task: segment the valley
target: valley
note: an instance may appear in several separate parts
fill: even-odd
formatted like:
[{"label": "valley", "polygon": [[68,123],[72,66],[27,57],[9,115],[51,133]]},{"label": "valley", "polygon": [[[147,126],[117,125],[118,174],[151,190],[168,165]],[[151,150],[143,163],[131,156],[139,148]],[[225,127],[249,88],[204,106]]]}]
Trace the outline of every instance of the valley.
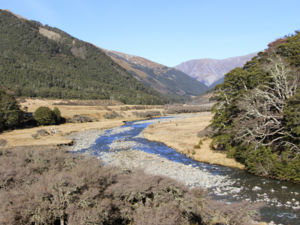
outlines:
[{"label": "valley", "polygon": [[73,36],[64,31],[37,21],[30,20],[6,10],[0,9],[0,197],[3,203],[0,207],[0,224],[62,225],[73,224],[131,225],[184,225],[188,224],[211,225],[267,225],[284,224],[299,225],[300,216],[300,31],[290,34],[271,42],[263,51],[220,60],[207,58],[185,61],[174,67],[167,66],[142,57],[106,49]]},{"label": "valley", "polygon": [[[52,100],[42,99],[25,99],[20,102],[22,108],[26,108],[28,112],[32,112],[41,106],[58,107],[65,118],[71,118],[76,114],[92,118],[94,122],[78,123],[68,123],[60,125],[21,129],[0,133],[0,139],[7,140],[7,148],[21,148],[25,146],[32,148],[37,148],[53,146],[57,146],[77,154],[91,155],[99,158],[108,166],[119,167],[125,170],[141,170],[150,175],[169,177],[190,187],[200,187],[209,191],[211,197],[219,201],[225,201],[229,204],[236,201],[245,200],[253,204],[257,204],[261,202],[268,202],[267,206],[263,206],[262,220],[267,221],[273,220],[278,223],[288,220],[290,224],[296,224],[294,218],[298,218],[297,210],[298,204],[298,185],[294,185],[283,182],[279,184],[270,180],[253,176],[241,171],[245,167],[232,159],[227,158],[225,153],[216,152],[211,150],[210,145],[211,140],[207,138],[199,138],[198,133],[209,125],[212,116],[211,112],[186,113],[182,114],[167,114],[170,107],[158,106],[126,105],[113,101]],[[138,117],[136,113],[153,113],[154,110],[159,111],[161,117],[154,118]],[[36,131],[41,129],[47,130],[50,135],[35,138],[31,137]],[[113,112],[120,116],[116,118],[104,118]],[[284,195],[280,192],[282,187],[288,187]],[[261,191],[262,186],[267,187],[268,191],[264,188],[264,195]],[[54,129],[57,133],[50,133]],[[215,165],[222,165],[221,168]],[[186,105],[181,107],[186,109]]]},{"label": "valley", "polygon": [[[201,157],[189,157],[179,152],[182,148],[172,148],[169,141],[172,137],[165,141],[157,142],[148,140],[149,134],[148,128],[153,132],[153,126],[156,126],[155,134],[159,137],[166,135],[175,134],[174,129],[170,130],[170,126],[177,126],[178,130],[183,130],[187,131],[187,123],[196,119],[206,121],[210,113],[205,112],[194,114],[185,114],[169,116],[147,120],[127,122],[124,126],[111,129],[105,131],[100,134],[93,144],[87,145],[83,148],[80,145],[90,139],[90,133],[86,132],[79,134],[80,139],[78,145],[70,148],[77,153],[91,155],[99,158],[107,165],[115,167],[119,167],[127,171],[141,170],[150,175],[162,176],[171,178],[184,184],[191,188],[199,187],[208,190],[209,194],[213,199],[226,202],[226,204],[230,205],[237,201],[244,201],[254,205],[260,205],[260,212],[261,218],[265,221],[269,221],[273,220],[277,223],[286,223],[296,225],[300,207],[299,198],[299,185],[286,182],[281,182],[255,176],[248,174],[241,170],[242,166],[238,164],[232,159],[227,161],[224,153],[223,157],[212,155],[210,159],[221,159],[221,164],[236,168],[231,168],[224,166],[216,166],[214,161],[210,161],[211,164],[201,163]],[[200,147],[200,149],[195,149],[200,155],[208,153],[207,149]],[[192,132],[190,137],[181,137],[182,140],[196,138],[196,134]],[[183,147],[193,149],[192,142],[186,142]],[[179,141],[173,141],[173,147]],[[165,126],[169,128],[167,133]],[[160,138],[160,140],[166,140],[166,138]],[[180,137],[174,135],[177,139]]]}]

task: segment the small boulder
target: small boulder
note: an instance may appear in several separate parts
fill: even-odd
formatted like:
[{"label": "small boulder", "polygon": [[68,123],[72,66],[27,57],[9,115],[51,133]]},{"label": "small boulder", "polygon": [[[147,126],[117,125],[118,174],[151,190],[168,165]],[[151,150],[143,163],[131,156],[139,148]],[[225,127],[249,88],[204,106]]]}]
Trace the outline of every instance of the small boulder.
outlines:
[{"label": "small boulder", "polygon": [[252,188],[252,191],[257,191],[262,190],[262,188],[258,186],[256,186]]},{"label": "small boulder", "polygon": [[50,131],[51,134],[57,134],[62,133],[59,129],[53,128],[51,128]]}]

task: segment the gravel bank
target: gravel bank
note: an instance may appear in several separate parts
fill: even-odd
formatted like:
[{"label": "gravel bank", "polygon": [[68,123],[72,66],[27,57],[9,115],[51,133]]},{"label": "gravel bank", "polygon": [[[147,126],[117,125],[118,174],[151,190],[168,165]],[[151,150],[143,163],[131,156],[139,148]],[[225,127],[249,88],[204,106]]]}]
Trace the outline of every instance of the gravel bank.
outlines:
[{"label": "gravel bank", "polygon": [[73,140],[74,144],[67,149],[70,151],[79,151],[79,150],[87,148],[94,144],[96,139],[101,135],[105,134],[105,130],[100,130],[92,129],[94,130],[89,130],[78,132],[72,134],[67,136],[67,138]]},{"label": "gravel bank", "polygon": [[120,167],[123,169],[127,169],[131,170],[136,169],[140,169],[144,171],[149,174],[155,175],[166,176],[176,180],[190,187],[195,187],[210,188],[230,185],[232,182],[225,176],[213,175],[205,171],[202,171],[194,167],[175,162],[162,158],[159,156],[136,150],[128,150],[119,152],[103,153],[101,156],[102,161],[107,165]]}]

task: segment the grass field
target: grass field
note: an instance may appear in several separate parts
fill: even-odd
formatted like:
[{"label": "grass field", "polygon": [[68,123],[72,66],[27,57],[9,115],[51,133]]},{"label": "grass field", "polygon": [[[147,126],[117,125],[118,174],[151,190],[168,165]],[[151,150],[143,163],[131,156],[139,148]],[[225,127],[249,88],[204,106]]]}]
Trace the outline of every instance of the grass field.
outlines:
[{"label": "grass field", "polygon": [[[145,106],[125,105],[115,101],[101,100],[89,100],[85,101],[79,100],[65,101],[67,100],[31,99],[20,100],[21,108],[29,112],[34,112],[39,106],[46,106],[51,108],[58,107],[61,112],[62,116],[68,119],[76,115],[88,116],[94,120],[94,122],[84,123],[69,123],[52,126],[44,126],[22,129],[18,129],[11,131],[7,131],[0,134],[0,139],[3,139],[7,141],[6,147],[37,145],[61,145],[70,144],[71,140],[67,139],[66,136],[71,133],[91,129],[107,129],[123,125],[125,121],[143,119],[137,116],[136,113],[156,111],[163,113],[164,109],[163,106]],[[54,129],[58,132],[50,136],[46,136],[38,138],[37,139],[32,137],[39,129],[44,129],[49,132]],[[114,118],[108,119],[109,115],[114,113],[118,115]]]},{"label": "grass field", "polygon": [[197,135],[199,131],[200,131],[210,124],[210,120],[212,119],[212,114],[209,112],[200,113],[193,117],[154,124],[145,129],[143,133],[144,137],[150,140],[164,143],[170,147],[175,149],[180,152],[198,161],[214,164],[232,167],[235,168],[244,169],[243,165],[230,158],[227,158],[225,153],[218,152],[211,150],[210,146],[211,140],[207,138],[202,140],[202,144],[199,146],[199,141],[201,140]]}]

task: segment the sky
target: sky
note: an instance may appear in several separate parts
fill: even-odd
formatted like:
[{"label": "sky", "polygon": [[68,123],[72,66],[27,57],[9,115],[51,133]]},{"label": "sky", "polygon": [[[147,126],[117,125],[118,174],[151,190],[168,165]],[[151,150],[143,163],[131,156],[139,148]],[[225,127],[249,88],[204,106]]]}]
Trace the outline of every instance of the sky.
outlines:
[{"label": "sky", "polygon": [[0,8],[9,10],[26,18],[56,27],[82,40],[110,50],[114,50],[143,57],[168,66],[174,66],[187,60],[203,58],[213,58],[220,59],[248,54],[266,49],[268,44],[278,38],[291,34],[300,29],[300,0],[0,0]]}]

